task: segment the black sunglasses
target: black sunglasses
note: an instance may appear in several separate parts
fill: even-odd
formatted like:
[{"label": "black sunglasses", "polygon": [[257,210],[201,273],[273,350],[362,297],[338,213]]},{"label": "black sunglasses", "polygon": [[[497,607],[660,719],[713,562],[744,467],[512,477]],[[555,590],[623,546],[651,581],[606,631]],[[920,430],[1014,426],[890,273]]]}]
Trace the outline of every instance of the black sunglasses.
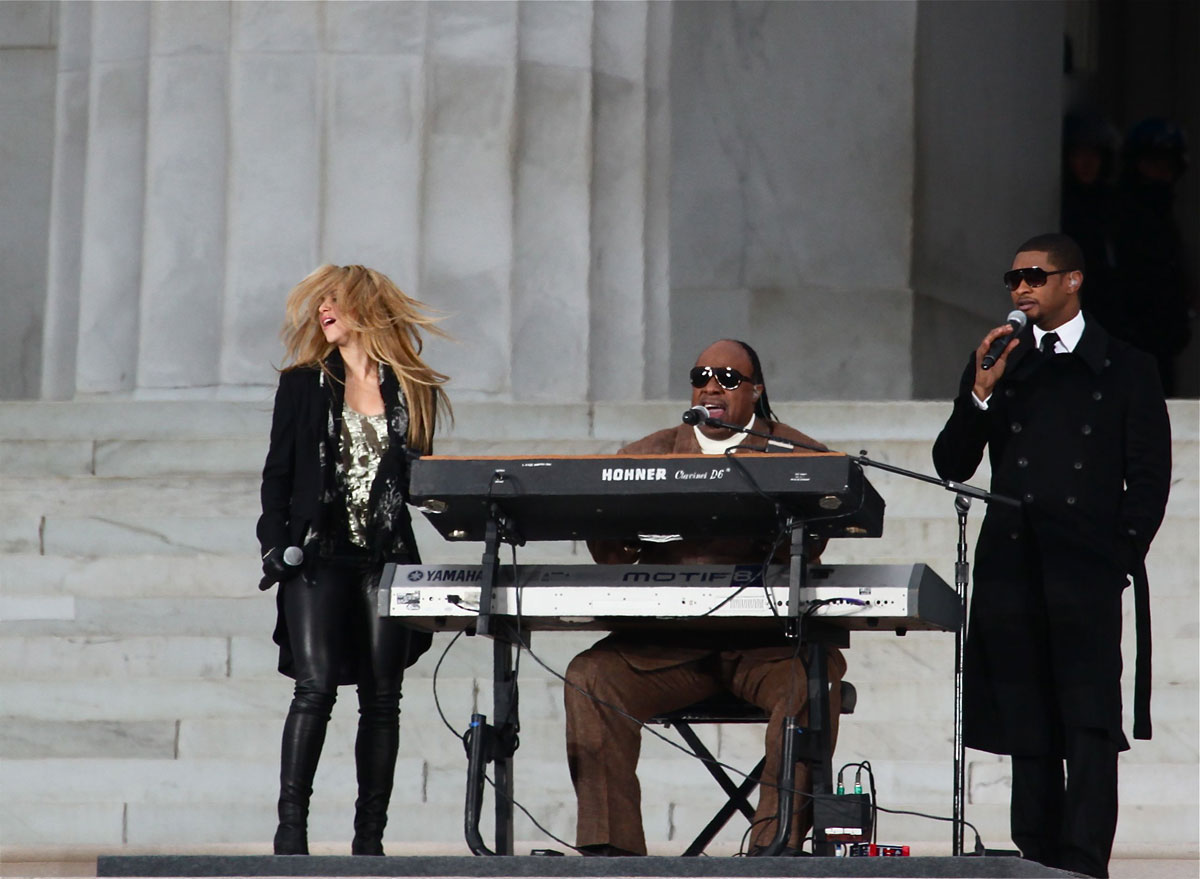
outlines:
[{"label": "black sunglasses", "polygon": [[1065,269],[1048,271],[1040,267],[1033,267],[1016,269],[1005,272],[1003,278],[1005,284],[1011,292],[1015,292],[1020,286],[1023,281],[1031,288],[1036,288],[1045,285],[1049,276],[1074,271],[1074,269]]},{"label": "black sunglasses", "polygon": [[736,390],[742,382],[752,381],[751,377],[745,376],[735,369],[728,367],[697,366],[692,368],[689,375],[692,386],[696,388],[702,388],[706,386],[711,378],[715,378],[720,386],[728,390]]}]

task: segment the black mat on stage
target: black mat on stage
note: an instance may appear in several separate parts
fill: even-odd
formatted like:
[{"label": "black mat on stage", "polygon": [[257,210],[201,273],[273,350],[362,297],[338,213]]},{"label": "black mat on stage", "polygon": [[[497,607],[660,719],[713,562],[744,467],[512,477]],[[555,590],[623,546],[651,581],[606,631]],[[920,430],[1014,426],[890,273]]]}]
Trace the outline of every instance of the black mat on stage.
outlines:
[{"label": "black mat on stage", "polygon": [[103,856],[98,859],[97,876],[133,877],[377,876],[384,877],[764,877],[901,877],[905,879],[1054,879],[1076,875],[1013,857],[954,857],[860,858],[632,857],[612,858],[592,857],[500,856],[496,857],[438,856],[355,857],[347,856]]}]

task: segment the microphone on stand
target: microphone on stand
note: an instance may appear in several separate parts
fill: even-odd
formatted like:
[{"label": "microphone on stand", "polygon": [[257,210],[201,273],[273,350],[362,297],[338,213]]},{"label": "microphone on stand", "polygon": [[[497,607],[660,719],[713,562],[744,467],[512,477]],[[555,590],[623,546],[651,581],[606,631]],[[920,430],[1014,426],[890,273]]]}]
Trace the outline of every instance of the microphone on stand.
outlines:
[{"label": "microphone on stand", "polygon": [[1015,335],[1023,330],[1027,323],[1027,317],[1023,311],[1013,309],[1007,317],[1007,322],[1013,329],[1013,333],[996,338],[983,358],[981,364],[981,370],[990,370],[995,364]]},{"label": "microphone on stand", "polygon": [[803,442],[775,436],[771,434],[726,422],[709,416],[707,408],[701,405],[696,405],[685,411],[682,416],[683,423],[694,426],[700,424],[720,428],[766,440],[767,445],[792,451],[799,448],[822,452],[829,451],[825,447],[812,445]]}]

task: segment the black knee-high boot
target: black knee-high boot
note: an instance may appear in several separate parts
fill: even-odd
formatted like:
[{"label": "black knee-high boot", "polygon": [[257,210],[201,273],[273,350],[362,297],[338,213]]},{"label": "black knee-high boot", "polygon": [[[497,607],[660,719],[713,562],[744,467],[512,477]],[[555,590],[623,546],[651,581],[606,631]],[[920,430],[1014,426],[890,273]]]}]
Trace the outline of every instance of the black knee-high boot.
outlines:
[{"label": "black knee-high boot", "polygon": [[399,697],[376,696],[360,703],[360,716],[355,748],[358,789],[354,822],[355,833],[352,843],[352,855],[383,855],[382,838],[387,821],[387,812],[393,785],[399,740]]},{"label": "black knee-high boot", "polygon": [[274,853],[278,855],[308,854],[307,835],[307,822],[313,781],[326,734],[328,716],[292,709],[288,713],[283,732],[281,754],[280,793],[278,804],[279,823],[274,839]]}]

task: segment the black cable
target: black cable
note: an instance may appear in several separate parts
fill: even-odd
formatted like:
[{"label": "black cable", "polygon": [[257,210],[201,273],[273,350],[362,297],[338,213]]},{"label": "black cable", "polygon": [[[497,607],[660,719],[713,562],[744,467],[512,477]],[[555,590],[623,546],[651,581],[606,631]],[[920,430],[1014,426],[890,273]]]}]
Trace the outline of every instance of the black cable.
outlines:
[{"label": "black cable", "polygon": [[450,731],[461,741],[465,740],[466,733],[459,733],[449,722],[441,706],[438,695],[437,682],[439,670],[450,649],[464,633],[460,630],[447,644],[435,666],[432,677],[432,690],[436,709],[442,721]]},{"label": "black cable", "polygon": [[[706,758],[681,745],[617,706],[598,697],[575,684],[543,661],[530,649],[521,642],[521,588],[514,544],[512,544],[512,567],[514,588],[516,592],[516,607],[517,657],[514,663],[514,693],[512,703],[517,704],[516,677],[523,648],[536,663],[553,676],[597,703],[632,721],[672,747],[702,762],[717,766],[744,779],[750,779],[749,774],[714,758]],[[803,624],[820,607],[842,599],[825,599],[812,602],[799,619],[798,634],[792,658],[791,670],[793,686],[789,687],[789,714],[792,707],[791,701],[796,697],[796,664],[803,641]],[[462,742],[467,734],[459,734],[450,723],[442,710],[437,693],[437,674],[449,650],[462,634],[461,630],[450,640],[435,666],[432,682],[435,705],[444,724]],[[912,811],[887,809],[877,805],[873,773],[867,763],[867,770],[871,785],[873,810],[895,814],[906,814],[933,820],[953,822],[957,819]],[[484,777],[493,788],[523,812],[538,829],[555,841],[576,851],[580,850],[555,836],[543,827],[518,800],[499,791],[494,782],[485,772]],[[766,576],[769,564],[788,529],[782,527],[777,534],[767,557],[762,564],[759,578],[773,613],[778,617],[766,585]],[[775,788],[781,795],[802,796],[812,801],[837,795],[816,794],[796,789],[787,790],[781,785],[759,778],[757,784]],[[780,508],[778,502],[760,489],[740,461],[736,461],[737,468],[757,492]],[[812,521],[823,521],[844,518],[861,510],[866,498],[860,498],[859,507],[853,511]],[[752,583],[739,588],[722,602],[701,616],[710,614],[749,587]],[[969,822],[963,820],[962,825],[971,828],[976,838],[976,851],[983,851],[979,831]],[[731,462],[736,460],[729,449],[724,453]],[[776,817],[767,817],[759,821],[776,820]],[[873,825],[877,831],[877,820]],[[754,827],[754,821],[747,833]]]},{"label": "black cable", "polygon": [[503,797],[511,804],[520,810],[533,823],[535,827],[548,837],[556,842],[581,854],[587,854],[582,849],[563,840],[552,833],[536,820],[526,807],[513,797],[508,795],[497,787],[493,779],[485,773],[484,777],[495,793]]},{"label": "black cable", "polygon": [[[781,517],[780,526],[764,560],[760,566],[758,581],[763,590],[766,602],[773,615],[777,620],[781,619],[780,615],[774,604],[773,597],[766,581],[770,565],[785,536],[790,533],[786,523]],[[737,588],[728,596],[705,612],[685,617],[689,619],[707,617],[723,607],[747,589],[755,585],[754,579]]]},{"label": "black cable", "polygon": [[[635,716],[583,689],[549,666],[529,648],[524,648],[536,663],[553,676],[595,702],[630,720],[670,746],[701,762],[717,766],[744,779],[751,778],[748,773],[714,758],[706,758],[674,741]],[[955,822],[955,818],[935,815],[909,810],[896,810],[879,806],[875,800],[875,790],[873,772],[868,769],[872,792],[871,808],[876,812],[900,815],[910,815],[943,822]],[[459,734],[448,721],[442,711],[437,694],[437,677],[438,671],[449,650],[462,634],[460,630],[447,645],[435,668],[433,676],[434,701],[443,722],[455,737],[464,740],[466,734]],[[774,782],[759,777],[757,784],[775,788],[782,795],[800,796],[812,801],[820,799],[832,799],[837,794],[817,794],[793,788],[789,790]],[[558,838],[545,829],[522,804],[512,797],[505,798],[522,811],[538,829],[557,842],[579,852],[576,847]],[[963,820],[962,824],[971,829],[975,836],[977,851],[982,851],[983,847],[979,831],[971,822]],[[485,774],[485,778],[492,787],[499,792],[491,778]],[[759,821],[776,820],[777,816],[769,816]],[[845,766],[863,765],[851,763]]]}]

